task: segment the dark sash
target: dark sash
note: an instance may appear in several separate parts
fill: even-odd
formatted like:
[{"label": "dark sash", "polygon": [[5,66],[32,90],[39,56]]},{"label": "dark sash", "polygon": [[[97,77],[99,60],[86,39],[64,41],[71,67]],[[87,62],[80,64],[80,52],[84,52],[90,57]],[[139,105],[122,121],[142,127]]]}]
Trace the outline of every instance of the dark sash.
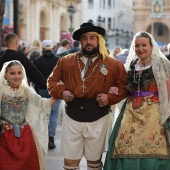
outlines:
[{"label": "dark sash", "polygon": [[99,106],[95,98],[90,99],[80,98],[75,98],[73,101],[69,102],[67,102],[65,107],[66,113],[68,116],[74,120],[81,122],[91,122],[95,121],[108,114],[110,110],[110,106],[108,105],[104,107],[99,107]]}]

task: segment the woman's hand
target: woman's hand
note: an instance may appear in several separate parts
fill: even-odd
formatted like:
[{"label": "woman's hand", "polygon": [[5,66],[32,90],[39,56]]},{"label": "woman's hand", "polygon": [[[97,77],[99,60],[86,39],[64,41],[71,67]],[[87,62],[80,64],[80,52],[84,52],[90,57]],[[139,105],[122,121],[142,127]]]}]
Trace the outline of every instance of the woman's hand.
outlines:
[{"label": "woman's hand", "polygon": [[118,95],[118,88],[114,86],[110,88],[108,93]]}]

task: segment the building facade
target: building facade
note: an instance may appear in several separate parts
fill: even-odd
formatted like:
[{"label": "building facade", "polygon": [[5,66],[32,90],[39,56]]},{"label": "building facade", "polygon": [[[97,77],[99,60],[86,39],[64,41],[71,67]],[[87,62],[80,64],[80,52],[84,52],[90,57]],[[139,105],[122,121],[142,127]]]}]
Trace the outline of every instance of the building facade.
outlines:
[{"label": "building facade", "polygon": [[134,1],[133,9],[134,11],[134,21],[135,19],[134,26],[134,33],[136,33],[140,31],[146,31],[152,34],[160,46],[164,44],[168,44],[170,41],[170,0],[136,0],[138,1]]},{"label": "building facade", "polygon": [[92,22],[96,25],[104,27],[106,30],[106,34],[105,39],[107,43],[107,48],[112,49],[116,46],[120,46],[123,48],[129,48],[133,35],[134,23],[133,12],[132,8],[133,4],[133,0],[86,0],[82,0],[80,4],[79,3],[80,14],[80,18],[81,16],[83,22],[91,21]]},{"label": "building facade", "polygon": [[[70,24],[76,27],[77,15],[78,17],[77,9],[78,5],[80,2],[80,0],[61,0],[63,1],[57,0],[19,0],[18,3],[18,34],[21,40],[25,42],[27,44],[31,43],[33,40],[38,39],[42,40],[47,39],[51,39],[56,42],[60,41],[61,34],[68,33],[69,33],[70,29]],[[6,11],[8,10],[10,13],[10,20],[6,25],[6,22],[4,24],[4,26],[8,26],[7,25],[12,26],[13,24],[13,1],[15,0],[8,0],[8,3],[6,3]],[[70,15],[69,17],[70,12],[68,11],[70,6],[74,7],[74,11],[73,16],[74,14],[74,20],[72,20],[72,24],[71,24]],[[5,21],[6,21],[6,14],[5,16]]]},{"label": "building facade", "polygon": [[[83,22],[92,22],[96,25],[104,27],[106,30],[106,35],[105,37],[108,49],[112,49],[116,46],[120,46],[123,48],[129,48],[133,35],[134,23],[132,6],[133,4],[133,0],[71,0],[19,0],[18,13],[18,32],[20,39],[28,44],[32,42],[33,40],[38,39],[42,40],[47,39],[51,39],[56,42],[60,41],[61,36],[67,34],[71,34],[74,30],[78,29]],[[13,13],[13,0],[8,0],[11,4],[11,14]],[[11,24],[13,25],[13,19],[13,15],[11,15]]]}]

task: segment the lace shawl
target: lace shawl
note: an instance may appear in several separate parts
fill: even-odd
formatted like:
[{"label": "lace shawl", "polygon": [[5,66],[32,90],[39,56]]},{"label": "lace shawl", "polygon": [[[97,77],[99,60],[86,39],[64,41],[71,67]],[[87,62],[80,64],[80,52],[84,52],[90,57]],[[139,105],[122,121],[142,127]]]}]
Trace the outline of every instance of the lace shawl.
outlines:
[{"label": "lace shawl", "polygon": [[[29,99],[28,108],[26,116],[26,120],[28,124],[32,127],[39,142],[42,148],[47,155],[48,145],[48,128],[49,118],[51,107],[50,101],[48,99],[44,98],[43,98],[35,92],[34,88],[28,85],[25,70],[23,66],[22,69],[23,67],[24,77],[21,84],[19,88],[22,90],[27,90]],[[13,59],[12,61],[8,62],[5,63],[0,73],[0,103],[3,93],[9,96],[9,89],[4,87],[5,78],[4,78],[6,66],[11,62],[14,61]],[[0,116],[1,114],[1,106],[0,108]],[[21,91],[21,95],[23,94]]]},{"label": "lace shawl", "polygon": [[[170,118],[170,92],[169,94],[170,88],[170,63],[169,61],[161,51],[159,47],[155,41],[152,35],[146,32],[144,32],[148,34],[151,39],[151,42],[153,46],[151,54],[151,63],[153,71],[157,85],[159,96],[159,104],[160,116],[160,120],[162,124],[166,121],[169,116]],[[138,33],[134,36],[129,52],[129,54],[126,61],[125,66],[126,71],[130,70],[130,63],[138,57],[135,53],[135,40],[139,33]]]}]

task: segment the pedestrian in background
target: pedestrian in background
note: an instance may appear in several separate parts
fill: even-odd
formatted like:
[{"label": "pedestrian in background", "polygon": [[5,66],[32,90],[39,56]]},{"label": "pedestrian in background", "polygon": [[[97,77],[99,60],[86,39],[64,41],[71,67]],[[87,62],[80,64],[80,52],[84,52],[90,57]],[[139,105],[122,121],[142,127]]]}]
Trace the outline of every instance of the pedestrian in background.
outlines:
[{"label": "pedestrian in background", "polygon": [[[115,59],[120,60],[118,61],[122,62],[122,64],[125,64],[129,51],[128,49],[122,49],[120,53],[115,56]],[[115,113],[116,109],[119,109],[120,110],[122,106],[122,105],[126,99],[124,99],[115,105],[111,107],[111,110],[114,122],[116,120],[116,116],[117,116]]]},{"label": "pedestrian in background", "polygon": [[79,51],[80,49],[80,42],[75,40],[73,43],[73,47],[70,48],[69,53],[73,53]]},{"label": "pedestrian in background", "polygon": [[7,47],[7,49],[0,57],[0,70],[1,70],[4,63],[13,60],[17,60],[21,62],[21,63],[24,67],[26,71],[27,77],[29,82],[33,82],[38,85],[40,86],[44,86],[46,83],[46,81],[44,77],[31,61],[22,53],[18,51],[17,52],[19,45],[18,38],[16,34],[11,32],[7,34],[5,38],[5,43]]},{"label": "pedestrian in background", "polygon": [[28,85],[24,67],[22,65],[19,61],[13,60],[8,62],[4,63],[3,67],[0,73],[0,99],[1,103],[0,112],[0,169],[3,170],[20,170],[18,169],[41,170],[39,169],[45,170],[45,166],[41,149],[47,154],[48,144],[48,119],[50,112],[51,105],[57,101],[56,99],[52,98],[48,99],[42,98],[35,92],[33,88]]},{"label": "pedestrian in background", "polygon": [[29,52],[28,46],[27,48],[26,46],[22,48],[23,55],[24,54],[27,58],[27,56]]},{"label": "pedestrian in background", "polygon": [[27,58],[31,60],[30,61],[34,62],[32,61],[36,60],[34,59],[42,55],[42,44],[40,40],[35,40],[31,43],[30,47],[29,54],[28,52]]},{"label": "pedestrian in background", "polygon": [[[42,43],[43,50],[43,54],[35,59],[33,63],[34,63],[35,67],[36,66],[46,79],[47,81],[47,79],[53,70],[53,69],[57,63],[58,59],[52,52],[53,50],[53,41],[51,40],[44,40]],[[58,100],[52,107],[51,110],[49,122],[48,128],[49,138],[48,148],[50,149],[54,149],[55,147],[54,138],[56,131],[58,115],[60,105],[61,101],[62,100]],[[42,97],[49,98],[51,97],[48,92],[46,84],[43,86],[38,86],[38,89],[39,93]]]},{"label": "pedestrian in background", "polygon": [[115,60],[116,59],[123,63],[124,65],[126,62],[126,61],[129,51],[128,49],[122,49],[122,51],[118,54],[115,56]]},{"label": "pedestrian in background", "polygon": [[67,39],[63,39],[61,42],[61,47],[58,48],[57,53],[57,57],[60,58],[68,54],[69,54],[70,45],[70,41]]},{"label": "pedestrian in background", "polygon": [[[61,47],[58,48],[57,53],[57,57],[60,58],[64,56],[69,54],[70,45],[70,41],[67,39],[63,39],[61,42]],[[65,111],[64,107],[65,103],[63,99],[62,101],[61,99],[60,110],[58,117],[58,124],[61,125],[62,123],[63,114]]]},{"label": "pedestrian in background", "polygon": [[120,46],[115,46],[112,51],[111,56],[111,57],[115,58],[115,56],[121,53],[122,49]]},{"label": "pedestrian in background", "polygon": [[55,46],[54,44],[54,48],[53,52],[56,57],[57,55],[58,48],[62,46],[61,43],[62,42],[58,42]]},{"label": "pedestrian in background", "polygon": [[115,125],[110,139],[109,150],[106,157],[104,169],[107,170],[121,170],[119,169],[128,170],[169,170],[170,168],[170,97],[170,63],[160,49],[154,39],[153,36],[146,32],[139,32],[134,36],[126,62],[125,67],[128,73],[128,84],[127,88],[130,93],[130,95],[122,108]]},{"label": "pedestrian in background", "polygon": [[[61,151],[64,158],[64,169],[67,170],[73,169],[78,170],[80,161],[84,155],[87,162],[88,170],[98,170],[102,169],[101,157],[103,152],[107,150],[108,140],[111,130],[112,123],[109,112],[110,110],[110,105],[115,104],[127,96],[126,84],[127,82],[127,76],[124,67],[122,63],[108,56],[108,53],[103,36],[105,35],[105,30],[101,27],[95,26],[91,23],[83,23],[80,28],[73,33],[73,39],[81,42],[81,50],[78,52],[70,54],[59,59],[53,71],[49,77],[47,86],[50,94],[52,96],[59,99],[63,99],[66,103],[66,114],[63,115],[62,125],[61,146]],[[109,88],[114,85],[119,88],[119,95],[108,94]],[[56,83],[60,81],[64,82],[64,85],[59,85]]]}]

